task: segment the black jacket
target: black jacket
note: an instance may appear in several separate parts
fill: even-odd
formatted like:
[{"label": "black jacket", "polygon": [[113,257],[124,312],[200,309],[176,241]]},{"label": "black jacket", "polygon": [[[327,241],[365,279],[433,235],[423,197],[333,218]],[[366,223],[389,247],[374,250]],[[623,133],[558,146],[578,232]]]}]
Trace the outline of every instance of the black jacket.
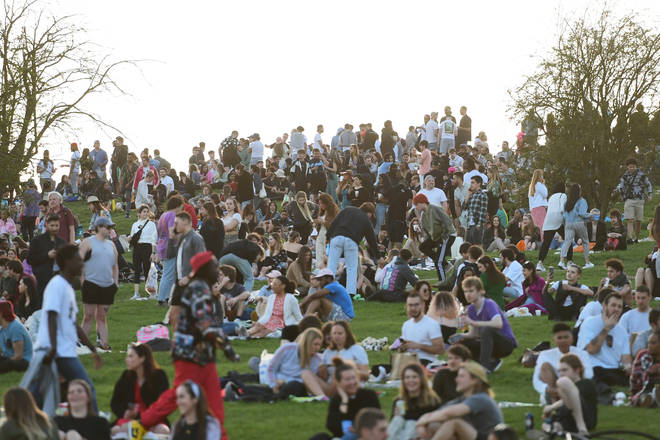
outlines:
[{"label": "black jacket", "polygon": [[594,251],[602,250],[604,249],[604,245],[607,240],[607,229],[605,224],[602,220],[597,222],[595,238],[593,234],[591,221],[585,222],[585,226],[587,230],[588,236],[590,242],[595,242]]},{"label": "black jacket", "polygon": [[216,219],[203,221],[200,231],[200,235],[203,237],[205,244],[207,250],[212,251],[215,257],[219,258],[221,252],[224,246],[225,231],[223,222],[216,218]]},{"label": "black jacket", "polygon": [[[115,385],[111,401],[111,408],[113,413],[117,419],[123,418],[125,412],[128,408],[128,403],[134,403],[135,399],[135,373],[129,370],[125,370]],[[157,369],[152,374],[151,378],[145,381],[140,388],[140,396],[147,407],[156,401],[163,392],[169,389],[169,382],[166,374],[162,369]]]},{"label": "black jacket", "polygon": [[238,240],[231,243],[224,247],[221,252],[219,258],[227,254],[233,254],[240,258],[247,260],[251,264],[255,262],[261,252],[261,247],[257,244],[251,241],[243,239],[245,240]]},{"label": "black jacket", "polygon": [[367,214],[358,208],[349,206],[341,210],[331,223],[327,232],[327,240],[331,240],[334,236],[342,236],[350,238],[358,244],[365,238],[368,244],[371,257],[375,259],[379,257],[378,244],[374,232],[373,226]]},{"label": "black jacket", "polygon": [[66,243],[64,239],[56,235],[52,241],[47,232],[36,237],[31,240],[27,261],[31,265],[33,273],[37,281],[37,289],[39,293],[39,297],[43,297],[43,292],[48,282],[54,274],[53,269],[54,260],[48,257],[48,251],[58,248]]},{"label": "black jacket", "polygon": [[356,416],[360,409],[365,408],[375,408],[380,409],[380,404],[375,391],[363,388],[359,388],[355,396],[349,400],[346,414],[341,413],[339,407],[342,400],[337,393],[329,402],[326,426],[331,433],[336,437],[343,437],[342,421],[347,420],[354,421]]}]

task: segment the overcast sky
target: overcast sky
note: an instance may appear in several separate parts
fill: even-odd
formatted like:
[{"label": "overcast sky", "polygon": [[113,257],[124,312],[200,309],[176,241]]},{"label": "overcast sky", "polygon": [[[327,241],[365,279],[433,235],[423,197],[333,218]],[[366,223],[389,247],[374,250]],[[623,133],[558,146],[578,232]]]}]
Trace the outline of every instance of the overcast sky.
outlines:
[{"label": "overcast sky", "polygon": [[[465,104],[472,119],[473,136],[483,129],[487,133],[491,151],[499,150],[502,140],[514,141],[520,121],[509,121],[506,109],[510,101],[507,91],[520,83],[523,75],[530,72],[555,39],[558,16],[582,15],[590,4],[596,14],[601,3],[582,1],[440,1],[336,0],[331,2],[311,1],[221,1],[117,0],[110,2],[82,0],[53,0],[52,9],[56,14],[77,14],[76,22],[88,28],[89,38],[117,59],[146,59],[140,70],[124,68],[116,78],[132,96],[95,98],[87,106],[124,132],[130,150],[158,148],[176,166],[186,162],[192,146],[202,140],[214,149],[235,128],[243,137],[258,131],[265,143],[301,124],[310,140],[319,122],[326,127],[324,141],[329,143],[332,132],[345,123],[371,122],[379,134],[385,120],[392,119],[395,130],[404,136],[410,124],[420,125],[423,115],[450,105],[456,115],[460,106]],[[97,137],[110,153],[111,135],[81,121],[79,131],[73,138],[50,140],[51,157],[68,158],[68,142],[77,141],[81,147],[90,147]],[[618,14],[633,9],[657,23],[660,1],[616,1],[610,5]]]}]

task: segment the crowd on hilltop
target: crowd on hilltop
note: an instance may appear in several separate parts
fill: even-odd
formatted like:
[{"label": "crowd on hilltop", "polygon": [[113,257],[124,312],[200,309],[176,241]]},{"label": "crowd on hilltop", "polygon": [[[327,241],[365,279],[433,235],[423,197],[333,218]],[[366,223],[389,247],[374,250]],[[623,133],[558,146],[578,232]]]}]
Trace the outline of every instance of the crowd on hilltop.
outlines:
[{"label": "crowd on hilltop", "polygon": [[[472,137],[472,122],[463,106],[458,121],[448,106],[442,115],[432,113],[400,135],[388,120],[378,134],[370,124],[344,125],[328,136],[321,124],[309,140],[301,126],[266,145],[257,132],[244,139],[234,130],[214,152],[202,142],[193,148],[185,170],[178,170],[156,150],[131,151],[118,136],[107,153],[97,140],[90,151],[72,143],[68,174],[53,182],[55,167],[46,150],[38,164],[39,188],[33,179],[4,199],[0,219],[0,372],[26,371],[21,385],[5,393],[6,422],[0,429],[0,438],[105,438],[131,430],[178,439],[226,438],[223,402],[255,389],[230,378],[218,385],[216,348],[234,358],[229,339],[281,338],[282,343],[275,353],[250,362],[263,386],[258,393],[271,399],[329,399],[326,432],[313,438],[372,439],[514,438],[516,433],[504,426],[489,380],[519,345],[508,319],[520,315],[544,315],[553,321],[554,348],[542,345],[522,362],[534,367],[533,384],[544,407],[545,431],[586,433],[597,424],[597,402],[613,402],[612,387],[628,387],[632,406],[657,406],[660,401],[660,310],[649,307],[659,284],[660,205],[649,225],[650,242],[656,245],[630,281],[619,258],[609,258],[600,270],[589,259],[594,252],[622,251],[641,240],[644,204],[652,198],[652,182],[631,156],[614,192],[624,201],[624,212],[590,209],[579,184],[561,181],[547,183],[542,169],[534,170],[523,201],[510,198],[520,189],[515,170],[527,163],[528,151],[540,148],[534,127],[521,131],[513,149],[504,141],[500,152],[492,156],[485,132]],[[162,325],[144,327],[145,340],[128,347],[125,371],[115,385],[112,401],[113,425],[98,415],[95,387],[77,357],[87,347],[98,369],[110,348],[111,310],[120,282],[134,284],[133,300],[153,299],[166,314]],[[401,336],[392,345],[392,364],[374,366],[351,330],[356,301],[404,302],[408,318],[401,326]],[[400,388],[389,422],[381,412],[377,394],[366,385],[399,379]],[[173,386],[155,362],[151,350],[164,339],[174,364]],[[86,225],[65,205],[76,200],[86,201],[92,219]],[[555,280],[554,267],[544,267],[549,250],[557,250],[565,279]],[[580,283],[583,270],[606,273],[597,287]],[[136,218],[130,229],[118,231],[112,217]],[[182,417],[171,425],[167,417],[178,407]],[[84,309],[79,324],[77,290]],[[583,254],[584,264],[575,264],[573,253]],[[526,254],[538,250],[536,263],[527,259]],[[66,385],[60,400],[60,376]],[[132,265],[124,256],[131,250]],[[266,281],[256,290],[255,280]]]}]

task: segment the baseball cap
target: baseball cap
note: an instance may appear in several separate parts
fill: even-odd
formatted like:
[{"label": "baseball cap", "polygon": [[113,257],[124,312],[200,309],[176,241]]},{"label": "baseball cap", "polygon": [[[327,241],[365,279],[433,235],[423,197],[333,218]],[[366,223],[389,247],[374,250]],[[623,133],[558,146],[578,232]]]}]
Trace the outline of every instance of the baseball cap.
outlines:
[{"label": "baseball cap", "polygon": [[94,227],[97,228],[101,226],[110,227],[115,226],[115,222],[114,224],[109,218],[105,217],[101,217],[96,220]]},{"label": "baseball cap", "polygon": [[266,277],[269,278],[276,278],[282,276],[282,273],[278,270],[272,270],[266,274]]},{"label": "baseball cap", "polygon": [[313,278],[320,278],[326,276],[330,276],[334,277],[335,275],[332,270],[331,270],[328,268],[324,268],[320,270],[314,275],[313,274]]}]

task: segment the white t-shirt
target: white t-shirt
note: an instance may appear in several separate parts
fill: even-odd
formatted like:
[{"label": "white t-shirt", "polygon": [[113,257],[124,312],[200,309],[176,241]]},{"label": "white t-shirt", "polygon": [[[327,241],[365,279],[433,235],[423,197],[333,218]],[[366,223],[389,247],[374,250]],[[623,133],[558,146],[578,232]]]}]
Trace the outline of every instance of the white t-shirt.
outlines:
[{"label": "white t-shirt", "polygon": [[78,339],[76,323],[78,310],[74,289],[66,279],[59,275],[55,275],[49,282],[45,288],[42,306],[41,317],[35,348],[41,348],[50,349],[51,347],[48,325],[48,312],[53,311],[57,313],[57,357],[77,357],[76,346]]},{"label": "white t-shirt", "polygon": [[[602,314],[602,304],[597,301],[591,301],[585,305],[580,313],[578,318],[575,324],[575,327],[579,327],[584,320],[592,316],[596,316]],[[558,282],[553,286],[556,290],[555,285],[558,287]]]},{"label": "white t-shirt", "polygon": [[618,324],[625,329],[629,336],[633,333],[640,333],[647,330],[651,328],[649,321],[649,311],[650,309],[643,313],[638,311],[638,309],[632,309],[622,315]]},{"label": "white t-shirt", "polygon": [[565,193],[554,193],[549,199],[547,205],[548,207],[545,219],[543,225],[535,225],[542,227],[542,231],[547,231],[558,230],[563,223],[563,213],[567,197]]},{"label": "white t-shirt", "polygon": [[237,213],[234,213],[232,216],[228,217],[223,217],[222,219],[223,223],[225,226],[230,224],[233,219],[236,219],[238,222],[237,229],[240,224],[242,220],[241,215]]},{"label": "white t-shirt", "polygon": [[317,148],[321,151],[323,151],[322,146],[322,136],[321,134],[317,132],[315,135],[314,139],[313,148]]},{"label": "white t-shirt", "polygon": [[442,132],[441,135],[441,139],[454,139],[457,132],[457,125],[453,120],[449,119],[445,119],[444,121],[440,122],[440,128]]},{"label": "white t-shirt", "polygon": [[[442,338],[442,333],[440,324],[433,319],[425,315],[419,322],[415,322],[413,318],[410,319],[405,322],[402,327],[402,338],[407,341],[415,342],[424,345],[431,345],[433,339]],[[426,352],[418,349],[414,349],[409,351],[418,353],[419,358],[431,361],[437,360],[437,355]]]},{"label": "white t-shirt", "polygon": [[39,160],[38,166],[42,168],[43,169],[41,173],[40,174],[40,178],[43,179],[49,179],[52,177],[53,171],[53,162],[49,160],[47,165],[45,165],[43,160]]},{"label": "white t-shirt", "polygon": [[[564,284],[568,284],[568,280],[561,280],[563,281],[558,281],[554,283],[553,283],[552,287],[556,292],[559,288],[560,283]],[[571,306],[572,304],[572,299],[569,294],[566,298],[563,305],[565,307]],[[577,286],[581,289],[589,289],[589,287],[583,284]],[[579,318],[577,322],[581,322]],[[597,303],[599,302],[595,301],[593,301]],[[598,313],[600,314],[600,310]],[[578,325],[576,322],[576,326]],[[582,314],[579,315],[582,316]],[[602,306],[601,309],[602,311]]]},{"label": "white t-shirt", "polygon": [[437,143],[438,141],[437,132],[439,127],[437,122],[433,120],[429,120],[429,122],[425,124],[425,137],[428,143]]},{"label": "white t-shirt", "polygon": [[251,148],[251,164],[255,164],[259,161],[263,161],[264,151],[264,146],[262,142],[258,140],[249,143],[249,148]]},{"label": "white t-shirt", "polygon": [[[530,210],[539,207],[548,206],[548,199],[547,201],[548,192],[547,188],[542,182],[537,182],[535,185],[535,191],[534,196],[528,196]],[[541,224],[536,226],[542,226]]]},{"label": "white t-shirt", "polygon": [[464,175],[463,185],[466,190],[468,189],[470,185],[470,181],[473,176],[479,175],[482,179],[482,185],[486,185],[488,181],[488,177],[482,173],[481,174],[477,169],[466,172]]},{"label": "white t-shirt", "polygon": [[458,155],[457,154],[453,160],[450,156],[449,161],[449,166],[452,167],[452,166],[460,170],[462,170],[464,161],[462,157]]},{"label": "white t-shirt", "polygon": [[174,190],[174,182],[172,178],[168,175],[165,176],[160,178],[160,183],[162,183],[166,188],[166,193],[168,194],[172,191]]},{"label": "white t-shirt", "polygon": [[[558,371],[559,361],[563,354],[556,347],[551,349],[545,350],[539,353],[533,375],[533,385],[535,389],[541,396],[543,399],[547,386],[547,384],[540,379],[540,374],[541,368],[544,363],[549,363],[554,368],[556,376],[559,376]],[[593,371],[589,355],[586,351],[571,345],[569,348],[569,352],[578,356],[582,362],[584,369],[584,377],[590,380],[593,376]]]},{"label": "white t-shirt", "polygon": [[445,193],[442,189],[438,188],[433,188],[430,190],[426,189],[422,189],[418,192],[421,194],[424,194],[428,199],[431,204],[439,206],[444,202],[447,202],[447,198]]},{"label": "white t-shirt", "polygon": [[[608,336],[612,336],[612,344],[611,348],[607,342],[603,343],[599,352],[590,356],[592,367],[600,367],[608,369],[614,369],[619,368],[621,361],[622,355],[630,355],[630,350],[629,337],[625,330],[618,324],[609,332]],[[586,346],[603,330],[604,326],[602,316],[593,316],[586,319],[580,327],[577,345],[581,349],[586,350]]]},{"label": "white t-shirt", "polygon": [[523,273],[521,264],[517,261],[513,261],[511,264],[503,269],[502,273],[509,279],[508,286],[514,289],[520,297],[523,293],[523,283],[525,278]]},{"label": "white t-shirt", "polygon": [[338,351],[327,348],[324,352],[322,358],[322,364],[327,365],[332,365],[332,359],[336,356],[338,356],[344,360],[350,360],[354,361],[358,365],[369,365],[368,356],[364,348],[356,343],[347,349],[343,349]]},{"label": "white t-shirt", "polygon": [[79,174],[81,172],[80,163],[81,154],[80,151],[76,150],[77,151],[73,151],[71,156],[70,171],[73,173],[77,173]]}]

